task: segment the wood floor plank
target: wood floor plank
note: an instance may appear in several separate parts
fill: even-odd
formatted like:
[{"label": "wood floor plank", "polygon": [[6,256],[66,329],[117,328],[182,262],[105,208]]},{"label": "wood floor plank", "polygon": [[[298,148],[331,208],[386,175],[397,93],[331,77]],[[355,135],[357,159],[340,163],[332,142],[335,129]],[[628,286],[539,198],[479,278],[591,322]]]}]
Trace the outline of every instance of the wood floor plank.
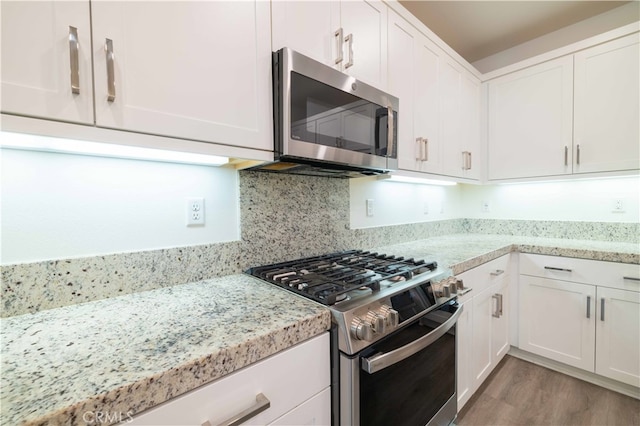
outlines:
[{"label": "wood floor plank", "polygon": [[640,400],[632,398],[511,356],[506,356],[468,402],[457,418],[456,424],[462,426],[514,426],[518,425],[535,426],[541,425],[560,426],[568,425],[583,426],[640,426]]}]

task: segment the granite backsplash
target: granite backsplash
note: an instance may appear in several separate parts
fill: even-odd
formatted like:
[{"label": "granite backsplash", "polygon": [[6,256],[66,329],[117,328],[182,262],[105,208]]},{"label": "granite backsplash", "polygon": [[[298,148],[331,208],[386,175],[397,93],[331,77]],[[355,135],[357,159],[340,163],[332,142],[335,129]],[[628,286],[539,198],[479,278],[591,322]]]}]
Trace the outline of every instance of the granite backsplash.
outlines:
[{"label": "granite backsplash", "polygon": [[349,180],[246,171],[240,173],[240,199],[241,241],[80,258],[57,260],[2,266],[2,299],[0,316],[7,317],[80,303],[237,273],[249,267],[334,251],[352,249],[366,249],[438,236],[463,233],[516,235],[638,243],[640,239],[640,224],[472,219],[459,219],[362,229],[349,229]]}]

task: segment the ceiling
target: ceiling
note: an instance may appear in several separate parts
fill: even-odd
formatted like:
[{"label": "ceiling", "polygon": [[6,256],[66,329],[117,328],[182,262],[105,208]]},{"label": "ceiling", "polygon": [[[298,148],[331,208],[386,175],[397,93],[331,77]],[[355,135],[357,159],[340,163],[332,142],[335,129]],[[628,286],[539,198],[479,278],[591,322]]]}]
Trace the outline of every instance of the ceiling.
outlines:
[{"label": "ceiling", "polygon": [[464,58],[471,63],[525,42],[623,5],[630,1],[593,1],[589,0],[571,1],[459,1],[455,0],[441,1],[400,0],[400,3]]}]

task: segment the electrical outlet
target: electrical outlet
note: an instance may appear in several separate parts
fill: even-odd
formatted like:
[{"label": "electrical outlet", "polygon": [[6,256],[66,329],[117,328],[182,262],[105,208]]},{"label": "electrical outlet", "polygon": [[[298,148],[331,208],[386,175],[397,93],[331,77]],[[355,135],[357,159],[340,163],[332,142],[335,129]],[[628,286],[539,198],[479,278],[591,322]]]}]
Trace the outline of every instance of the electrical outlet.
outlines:
[{"label": "electrical outlet", "polygon": [[370,217],[374,216],[374,200],[372,199],[366,199],[366,214],[369,218]]},{"label": "electrical outlet", "polygon": [[618,198],[612,200],[612,212],[617,213],[623,213],[625,212],[624,203],[624,199]]},{"label": "electrical outlet", "polygon": [[187,220],[187,226],[200,226],[205,224],[204,207],[204,198],[200,197],[196,197],[192,198],[187,198],[186,208]]},{"label": "electrical outlet", "polygon": [[482,211],[487,213],[490,212],[490,205],[488,201],[482,201]]}]

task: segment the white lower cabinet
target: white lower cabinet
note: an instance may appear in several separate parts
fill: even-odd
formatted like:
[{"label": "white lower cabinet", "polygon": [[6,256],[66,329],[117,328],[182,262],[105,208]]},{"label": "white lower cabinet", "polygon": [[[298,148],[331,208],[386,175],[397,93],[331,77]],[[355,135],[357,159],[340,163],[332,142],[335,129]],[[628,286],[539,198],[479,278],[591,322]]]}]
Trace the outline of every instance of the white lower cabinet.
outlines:
[{"label": "white lower cabinet", "polygon": [[460,410],[509,350],[509,288],[510,276],[509,271],[510,255],[506,255],[458,275],[472,291],[460,298],[464,310],[458,322],[457,331],[458,354],[457,365],[457,380],[458,410]]},{"label": "white lower cabinet", "polygon": [[520,254],[519,309],[519,348],[526,351],[636,387],[640,387],[640,280],[640,265],[635,265],[527,254]]},{"label": "white lower cabinet", "polygon": [[242,369],[218,380],[169,401],[133,417],[133,420],[125,423],[131,425],[188,425],[219,424],[256,405],[258,401],[257,397],[260,393],[270,401],[270,407],[247,419],[244,424],[272,424],[276,425],[295,424],[306,424],[327,425],[331,423],[330,385],[329,334],[325,333],[312,339]]}]

